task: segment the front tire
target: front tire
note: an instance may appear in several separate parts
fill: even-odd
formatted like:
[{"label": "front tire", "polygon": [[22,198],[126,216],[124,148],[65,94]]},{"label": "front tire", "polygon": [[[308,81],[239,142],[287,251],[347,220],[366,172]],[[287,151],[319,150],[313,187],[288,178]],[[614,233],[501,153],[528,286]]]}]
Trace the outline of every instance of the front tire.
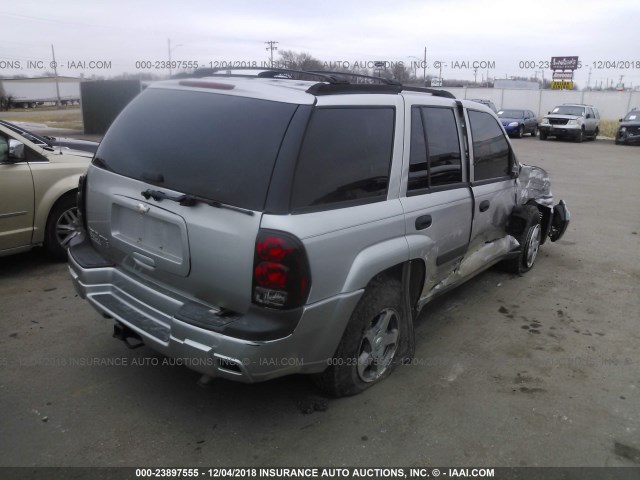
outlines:
[{"label": "front tire", "polygon": [[539,138],[542,142],[543,141],[547,139],[547,133],[546,133],[542,131],[540,131]]},{"label": "front tire", "polygon": [[523,138],[524,132],[524,128],[521,124],[518,129],[517,136],[517,138]]},{"label": "front tire", "polygon": [[539,127],[535,126],[532,133],[531,134],[532,137],[536,137],[538,134],[538,128]]},{"label": "front tire", "polygon": [[403,320],[402,286],[399,280],[390,278],[374,279],[364,293],[352,315],[329,367],[322,373],[315,375],[314,380],[318,387],[333,397],[339,397],[357,394],[386,378],[394,368],[402,340],[407,334],[401,330],[408,323]]},{"label": "front tire", "polygon": [[76,227],[78,220],[78,214],[75,194],[69,194],[64,196],[56,202],[49,215],[46,225],[44,247],[48,255],[57,260],[63,261],[67,259],[67,251],[70,241],[76,234]]},{"label": "front tire", "polygon": [[576,143],[582,143],[584,139],[584,130],[582,129],[580,129],[578,134],[576,135],[575,140]]},{"label": "front tire", "polygon": [[524,227],[520,235],[516,237],[520,245],[519,256],[502,262],[503,269],[511,273],[521,275],[529,271],[533,266],[537,256],[542,238],[542,230],[540,222],[540,213],[537,207],[530,205],[524,207],[525,211],[524,215],[525,221]]}]

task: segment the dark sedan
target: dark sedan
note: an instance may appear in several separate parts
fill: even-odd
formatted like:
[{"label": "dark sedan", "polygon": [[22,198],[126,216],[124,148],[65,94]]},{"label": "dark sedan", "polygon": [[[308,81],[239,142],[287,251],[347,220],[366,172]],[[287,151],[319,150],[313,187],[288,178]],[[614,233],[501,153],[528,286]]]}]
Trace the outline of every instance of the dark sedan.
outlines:
[{"label": "dark sedan", "polygon": [[93,153],[95,153],[99,145],[99,143],[92,141],[61,137],[42,136],[29,131],[13,123],[2,120],[0,120],[0,124],[13,131],[25,137],[34,143],[43,147],[48,147],[52,148],[57,147],[83,151]]},{"label": "dark sedan", "polygon": [[497,114],[501,121],[507,133],[511,136],[516,136],[521,139],[524,134],[530,134],[534,137],[537,136],[538,130],[538,120],[532,111],[521,109],[504,109],[497,112]]},{"label": "dark sedan", "polygon": [[640,109],[634,109],[626,115],[624,119],[620,119],[620,124],[616,132],[615,141],[616,144],[636,144],[640,145]]}]

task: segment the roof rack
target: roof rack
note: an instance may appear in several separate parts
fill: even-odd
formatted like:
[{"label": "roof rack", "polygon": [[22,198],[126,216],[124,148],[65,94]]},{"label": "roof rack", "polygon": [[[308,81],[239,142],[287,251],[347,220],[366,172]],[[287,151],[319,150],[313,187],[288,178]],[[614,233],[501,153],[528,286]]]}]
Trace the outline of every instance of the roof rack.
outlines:
[{"label": "roof rack", "polygon": [[[195,70],[192,74],[185,74],[185,76],[200,78],[213,76],[258,78],[292,78],[286,75],[303,75],[316,77],[332,84],[343,84],[348,83],[346,80],[337,78],[330,74],[333,72],[320,72],[291,69],[277,68],[249,67],[240,67],[236,68],[203,68]],[[230,73],[233,71],[258,71],[258,75],[253,75],[238,73]],[[186,78],[176,75],[171,78]]]},{"label": "roof rack", "polygon": [[449,91],[429,88],[425,87],[421,87],[403,86],[403,91],[411,91],[429,93],[435,96],[455,99],[457,97],[451,93]]},{"label": "roof rack", "polygon": [[[308,70],[301,70],[281,68],[247,67],[240,67],[236,68],[204,68],[198,69],[191,73],[182,73],[172,76],[173,79],[214,77],[275,78],[293,79],[293,75],[302,75],[315,77],[321,81],[305,90],[312,95],[374,93],[387,94],[397,94],[403,91],[408,91],[428,93],[434,96],[455,99],[456,97],[448,91],[423,87],[404,86],[398,81],[386,78],[347,72]],[[378,82],[378,84],[366,83],[350,83],[345,77],[368,79]],[[256,75],[241,72],[248,71],[258,71]],[[240,73],[231,73],[235,71]]]},{"label": "roof rack", "polygon": [[332,75],[346,77],[361,78],[378,81],[379,82],[386,85],[394,85],[401,86],[401,83],[395,80],[383,77],[379,77],[367,75],[348,72],[328,71],[318,71],[314,70],[309,72],[314,73],[324,73]]}]

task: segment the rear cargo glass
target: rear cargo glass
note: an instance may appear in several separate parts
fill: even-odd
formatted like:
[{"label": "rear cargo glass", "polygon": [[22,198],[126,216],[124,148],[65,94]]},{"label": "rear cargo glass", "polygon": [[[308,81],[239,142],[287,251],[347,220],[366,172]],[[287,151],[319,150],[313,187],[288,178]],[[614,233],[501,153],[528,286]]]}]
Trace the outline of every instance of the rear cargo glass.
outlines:
[{"label": "rear cargo glass", "polygon": [[123,176],[136,179],[162,187],[253,210],[263,210],[271,174],[282,139],[297,105],[226,95],[192,91],[148,89],[132,101],[115,121],[101,143],[93,163]]}]

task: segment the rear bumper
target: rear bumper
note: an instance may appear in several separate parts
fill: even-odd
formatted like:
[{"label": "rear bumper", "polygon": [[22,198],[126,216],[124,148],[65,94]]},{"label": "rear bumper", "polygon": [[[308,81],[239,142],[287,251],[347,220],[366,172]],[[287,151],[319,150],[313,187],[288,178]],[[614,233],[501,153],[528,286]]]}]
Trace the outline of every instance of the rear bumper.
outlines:
[{"label": "rear bumper", "polygon": [[[269,312],[255,307],[243,315],[219,316],[215,306],[202,304],[144,280],[106,261],[102,262],[88,251],[85,243],[81,252],[71,247],[69,254],[69,269],[76,292],[102,314],[128,327],[141,336],[146,345],[174,360],[172,364],[181,364],[207,375],[251,383],[295,373],[316,373],[324,370],[333,356],[350,316],[362,294],[362,290],[336,296],[299,309],[283,321],[276,320]],[[255,325],[261,326],[257,335]],[[292,328],[286,329],[285,325],[293,324]],[[261,341],[255,338],[270,338]],[[233,323],[236,328],[229,328]]]}]

